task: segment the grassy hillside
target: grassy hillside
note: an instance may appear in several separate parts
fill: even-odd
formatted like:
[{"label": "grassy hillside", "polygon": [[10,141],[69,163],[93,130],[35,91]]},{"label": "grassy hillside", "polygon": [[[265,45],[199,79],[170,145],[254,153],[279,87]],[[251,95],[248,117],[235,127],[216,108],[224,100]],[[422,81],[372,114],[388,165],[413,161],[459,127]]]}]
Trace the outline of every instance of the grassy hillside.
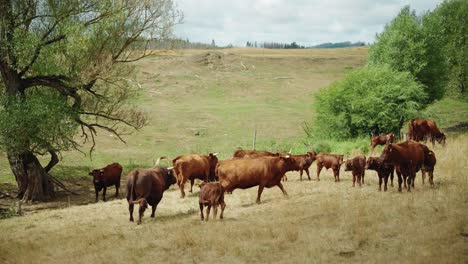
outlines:
[{"label": "grassy hillside", "polygon": [[200,222],[198,210],[198,191],[182,200],[174,187],[167,191],[157,211],[155,219],[151,219],[147,210],[141,226],[128,222],[128,208],[125,200],[114,200],[110,202],[68,207],[64,204],[64,209],[43,211],[23,217],[1,220],[2,235],[0,239],[0,263],[42,262],[53,263],[76,262],[94,263],[99,262],[138,263],[145,262],[182,263],[191,262],[254,263],[259,262],[278,263],[351,262],[368,263],[467,263],[468,214],[466,209],[468,193],[466,171],[468,164],[465,155],[468,151],[468,136],[464,135],[457,138],[449,138],[446,148],[436,147],[438,162],[435,172],[435,187],[421,184],[420,172],[416,181],[416,189],[411,192],[398,193],[396,185],[386,193],[377,191],[377,175],[373,172],[367,172],[365,178],[366,184],[362,187],[352,187],[350,173],[341,172],[342,183],[335,183],[331,171],[321,173],[321,181],[299,181],[297,173],[291,173],[285,187],[290,197],[285,199],[278,188],[266,189],[262,197],[262,205],[255,204],[257,189],[237,190],[224,198],[227,204],[224,220]]},{"label": "grassy hillside", "polygon": [[[230,156],[237,147],[250,148],[252,144],[253,132],[257,129],[257,149],[289,150],[291,143],[299,144],[304,135],[301,125],[304,121],[312,119],[313,113],[311,107],[314,93],[321,88],[342,77],[347,70],[364,65],[367,55],[367,48],[352,48],[348,49],[326,50],[322,49],[298,50],[237,49],[217,50],[190,50],[165,52],[138,62],[137,81],[141,84],[142,90],[135,102],[148,113],[150,124],[143,129],[125,137],[127,144],[121,143],[107,132],[101,131],[99,135],[97,149],[91,160],[77,152],[63,153],[63,161],[51,172],[63,179],[86,177],[89,168],[102,166],[112,162],[120,162],[126,170],[140,166],[151,166],[159,156],[174,157],[181,154],[192,152],[219,152],[222,159]],[[0,182],[14,182],[5,157],[0,155]]]}]

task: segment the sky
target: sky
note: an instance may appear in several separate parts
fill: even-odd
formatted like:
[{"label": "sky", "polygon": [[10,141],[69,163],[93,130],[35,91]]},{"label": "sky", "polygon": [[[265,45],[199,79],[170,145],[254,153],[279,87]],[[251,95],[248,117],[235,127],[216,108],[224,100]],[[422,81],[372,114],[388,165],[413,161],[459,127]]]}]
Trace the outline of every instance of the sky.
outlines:
[{"label": "sky", "polygon": [[375,34],[382,31],[386,23],[390,22],[398,13],[401,8],[408,4],[419,14],[428,10],[432,10],[443,0],[173,0],[184,15],[183,23],[176,26],[174,34],[178,37],[195,42],[211,43],[213,38],[218,46],[224,46],[230,44],[237,46],[245,46],[247,41],[290,43],[294,41],[301,45],[310,46],[326,42],[361,41],[372,43],[375,39]]}]

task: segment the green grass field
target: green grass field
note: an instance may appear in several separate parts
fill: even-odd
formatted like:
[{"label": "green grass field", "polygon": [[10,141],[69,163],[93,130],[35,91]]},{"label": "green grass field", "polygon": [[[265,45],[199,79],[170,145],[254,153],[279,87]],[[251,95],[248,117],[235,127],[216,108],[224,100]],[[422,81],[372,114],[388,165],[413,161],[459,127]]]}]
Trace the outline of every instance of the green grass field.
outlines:
[{"label": "green grass field", "polygon": [[[290,151],[299,153],[319,146],[307,139],[302,127],[304,120],[313,128],[313,98],[315,93],[344,76],[346,72],[366,64],[367,47],[339,49],[274,50],[252,49],[200,50],[167,51],[138,62],[136,79],[142,88],[134,102],[148,114],[149,125],[126,137],[127,144],[122,143],[105,131],[99,133],[97,148],[91,159],[78,152],[64,152],[60,163],[51,171],[71,188],[80,192],[80,196],[70,196],[59,190],[59,199],[54,202],[25,206],[26,216],[0,220],[3,233],[0,237],[0,263],[47,262],[191,262],[260,262],[285,263],[339,262],[466,263],[468,259],[467,243],[468,227],[468,180],[466,176],[468,137],[466,133],[468,118],[468,103],[450,99],[441,100],[428,107],[421,115],[434,118],[449,136],[446,149],[436,145],[435,152],[438,159],[435,174],[435,187],[423,186],[418,173],[415,192],[399,194],[394,186],[388,193],[378,192],[378,178],[374,172],[366,172],[366,184],[361,188],[351,188],[351,174],[341,171],[342,183],[333,183],[331,171],[321,173],[321,181],[299,181],[297,173],[291,173],[285,187],[291,198],[285,199],[278,188],[265,189],[260,206],[255,204],[257,189],[237,190],[225,197],[227,205],[224,221],[201,223],[198,213],[198,188],[184,200],[179,199],[179,192],[174,185],[165,195],[153,220],[147,210],[141,226],[128,222],[127,201],[120,199],[94,204],[93,185],[87,174],[91,168],[102,167],[111,162],[120,162],[124,167],[124,173],[139,167],[151,167],[159,156],[175,157],[180,154],[218,152],[220,159],[229,158],[237,148],[251,149],[255,129],[257,133],[256,148],[275,151]],[[0,157],[0,189],[13,190],[15,182],[3,153]],[[364,139],[351,142],[330,143],[330,149],[353,153],[355,147],[366,143]],[[13,210],[13,200],[0,200],[3,206],[11,204]],[[315,164],[309,169],[315,179]],[[109,188],[108,196],[113,197],[114,189]]]}]

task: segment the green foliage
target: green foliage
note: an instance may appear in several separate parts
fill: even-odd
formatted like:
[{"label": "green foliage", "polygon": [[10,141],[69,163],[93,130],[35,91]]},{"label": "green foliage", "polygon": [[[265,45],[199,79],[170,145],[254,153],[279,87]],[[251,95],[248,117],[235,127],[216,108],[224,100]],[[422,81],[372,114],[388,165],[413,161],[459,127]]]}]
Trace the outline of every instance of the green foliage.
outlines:
[{"label": "green foliage", "polygon": [[424,84],[427,95],[428,103],[443,97],[447,78],[446,75],[446,61],[442,55],[443,43],[440,33],[440,25],[428,14],[422,17],[416,16],[415,12],[411,10],[409,6],[405,6],[400,12],[385,28],[383,32],[377,36],[377,42],[370,47],[369,54],[369,65],[382,64],[388,64],[394,69],[401,72],[408,71],[415,76],[417,80]]},{"label": "green foliage", "polygon": [[18,97],[1,96],[0,119],[0,134],[1,146],[6,149],[14,151],[18,153],[26,151],[33,151],[37,153],[43,153],[49,150],[67,150],[72,147],[69,139],[77,132],[78,125],[73,121],[77,114],[72,108],[65,99],[56,92],[49,90],[32,89],[28,91],[26,99],[22,99]]},{"label": "green foliage", "polygon": [[447,89],[449,94],[453,97],[468,99],[468,85],[467,81],[468,71],[468,51],[466,38],[468,35],[467,27],[468,23],[468,1],[462,0],[449,0],[442,3],[432,12],[431,17],[433,24],[437,24],[437,31],[434,30],[434,33],[439,33],[444,47],[443,53],[440,54],[448,63],[448,68],[449,80]]},{"label": "green foliage", "polygon": [[325,139],[330,138],[339,139],[352,138],[387,132],[399,133],[399,125],[401,117],[407,120],[416,116],[423,107],[427,97],[422,85],[418,83],[409,72],[399,72],[386,65],[375,65],[352,71],[342,80],[334,83],[327,89],[323,89],[317,94],[314,107],[317,114],[312,133],[314,138]]}]

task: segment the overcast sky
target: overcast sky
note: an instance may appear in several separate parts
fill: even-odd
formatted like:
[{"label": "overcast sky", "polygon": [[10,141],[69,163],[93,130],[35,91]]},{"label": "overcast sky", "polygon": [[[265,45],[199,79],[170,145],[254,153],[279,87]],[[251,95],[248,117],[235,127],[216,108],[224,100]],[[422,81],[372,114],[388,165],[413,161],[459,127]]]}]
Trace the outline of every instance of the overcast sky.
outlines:
[{"label": "overcast sky", "polygon": [[223,45],[232,44],[238,46],[244,46],[246,41],[273,42],[281,42],[288,43],[295,41],[302,45],[310,46],[326,42],[356,41],[373,42],[375,37],[375,33],[382,31],[385,24],[389,22],[399,11],[402,7],[408,4],[419,14],[425,11],[434,9],[443,0],[174,0],[179,8],[184,14],[184,23],[175,27],[176,36],[195,42],[211,43],[213,38],[217,45]]}]

